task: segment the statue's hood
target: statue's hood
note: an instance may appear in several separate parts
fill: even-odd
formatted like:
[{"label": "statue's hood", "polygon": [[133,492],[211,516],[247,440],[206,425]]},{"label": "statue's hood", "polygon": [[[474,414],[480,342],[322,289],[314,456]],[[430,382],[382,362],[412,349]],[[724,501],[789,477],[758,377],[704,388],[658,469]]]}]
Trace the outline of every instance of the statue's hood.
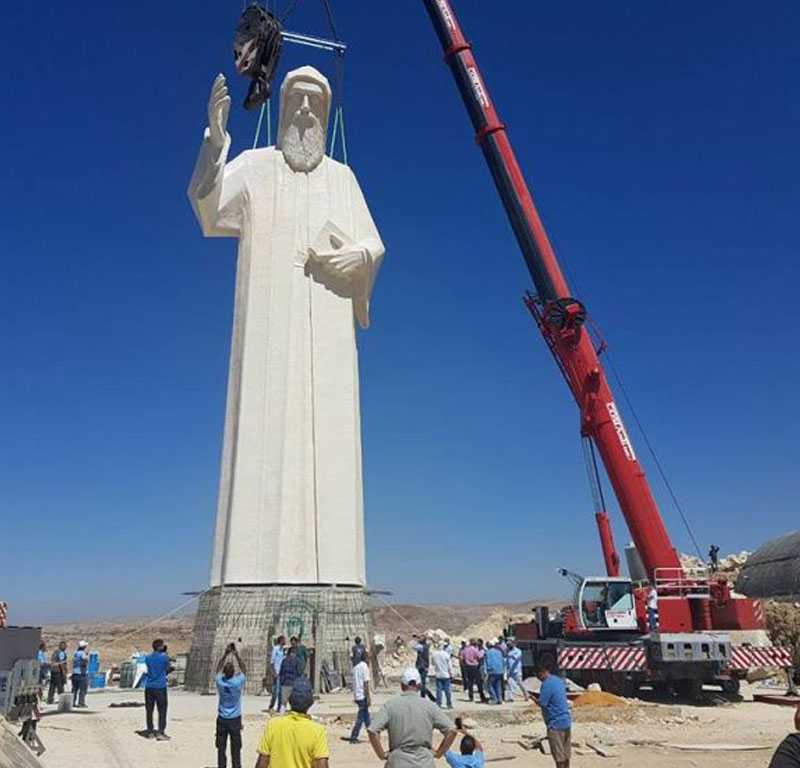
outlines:
[{"label": "statue's hood", "polygon": [[327,138],[330,108],[332,99],[332,92],[329,82],[325,76],[312,66],[304,66],[291,71],[285,77],[280,90],[280,115],[276,147],[280,148],[291,118],[286,107],[286,99],[294,84],[298,82],[307,82],[315,84],[322,89],[324,96],[324,113],[321,119],[322,129]]}]

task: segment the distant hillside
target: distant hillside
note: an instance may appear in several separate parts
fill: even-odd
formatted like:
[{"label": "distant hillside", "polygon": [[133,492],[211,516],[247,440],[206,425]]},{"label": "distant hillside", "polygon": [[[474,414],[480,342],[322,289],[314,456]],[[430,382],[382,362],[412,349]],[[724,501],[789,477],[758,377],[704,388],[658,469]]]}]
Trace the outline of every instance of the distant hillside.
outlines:
[{"label": "distant hillside", "polygon": [[[374,631],[384,634],[389,642],[399,634],[407,640],[413,632],[441,629],[453,637],[472,636],[488,638],[499,634],[510,619],[523,620],[529,618],[532,605],[562,606],[564,602],[545,599],[521,603],[465,605],[427,604],[380,604],[373,607]],[[72,650],[80,639],[88,640],[92,649],[99,651],[103,667],[128,659],[134,651],[148,650],[153,639],[159,636],[167,642],[171,655],[189,652],[194,615],[188,615],[154,621],[147,618],[112,620],[52,625],[43,629],[44,638],[51,651],[62,638]]]}]

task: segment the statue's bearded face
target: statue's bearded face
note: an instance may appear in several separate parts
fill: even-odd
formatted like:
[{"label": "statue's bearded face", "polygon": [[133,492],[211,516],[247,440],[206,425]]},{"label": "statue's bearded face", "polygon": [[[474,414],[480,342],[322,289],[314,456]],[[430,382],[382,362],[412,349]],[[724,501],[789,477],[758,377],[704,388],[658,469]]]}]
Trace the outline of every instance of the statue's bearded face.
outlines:
[{"label": "statue's bearded face", "polygon": [[291,88],[283,106],[289,116],[289,121],[280,146],[287,164],[296,172],[308,172],[317,167],[325,155],[326,143],[326,133],[322,121],[325,114],[325,95],[318,85],[308,82],[298,82]]}]

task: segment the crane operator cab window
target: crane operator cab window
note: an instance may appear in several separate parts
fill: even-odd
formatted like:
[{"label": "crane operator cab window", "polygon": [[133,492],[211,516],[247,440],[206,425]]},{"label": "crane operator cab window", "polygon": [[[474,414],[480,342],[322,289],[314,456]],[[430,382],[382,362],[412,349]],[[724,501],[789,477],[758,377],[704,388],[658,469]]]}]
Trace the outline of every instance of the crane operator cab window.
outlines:
[{"label": "crane operator cab window", "polygon": [[603,630],[637,629],[632,583],[624,579],[610,581],[606,580],[585,580],[581,588],[580,605],[582,622],[586,629]]}]

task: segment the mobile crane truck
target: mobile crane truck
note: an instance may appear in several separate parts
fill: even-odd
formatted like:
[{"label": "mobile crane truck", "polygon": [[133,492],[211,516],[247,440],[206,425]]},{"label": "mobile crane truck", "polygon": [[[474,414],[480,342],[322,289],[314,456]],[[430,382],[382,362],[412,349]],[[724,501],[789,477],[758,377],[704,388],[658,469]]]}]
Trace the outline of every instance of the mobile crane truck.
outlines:
[{"label": "mobile crane truck", "polygon": [[[669,686],[683,696],[697,696],[703,684],[719,685],[725,692],[735,693],[750,667],[791,667],[790,650],[732,641],[732,637],[747,637],[747,631],[765,630],[765,619],[760,602],[733,594],[727,580],[711,577],[705,569],[684,569],[669,537],[599,359],[605,345],[590,335],[586,307],[571,293],[545,231],[503,125],[449,0],[423,0],[462,98],[536,290],[524,299],[579,409],[581,434],[590,472],[597,524],[607,576],[586,578],[562,571],[576,582],[574,603],[553,620],[545,608],[536,608],[534,621],[509,627],[523,653],[525,675],[546,658],[556,670],[582,685],[598,681],[604,689],[632,696],[643,683],[657,688]],[[639,557],[632,560],[642,568],[630,568],[633,578],[620,577],[620,566],[604,501],[596,460],[599,453]],[[658,604],[657,630],[649,630],[645,602],[651,587],[656,589]]]}]

